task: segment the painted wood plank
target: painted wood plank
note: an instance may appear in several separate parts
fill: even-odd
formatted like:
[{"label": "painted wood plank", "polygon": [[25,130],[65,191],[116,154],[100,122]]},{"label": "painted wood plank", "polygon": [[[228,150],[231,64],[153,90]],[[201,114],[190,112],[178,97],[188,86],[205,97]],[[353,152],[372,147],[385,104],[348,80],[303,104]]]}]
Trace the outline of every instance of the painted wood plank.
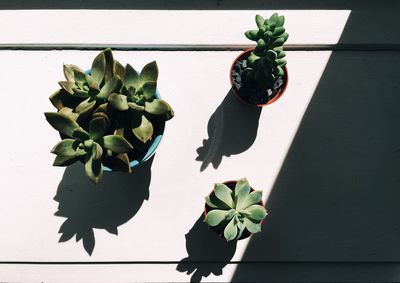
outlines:
[{"label": "painted wood plank", "polygon": [[[0,46],[37,45],[63,45],[106,46],[132,47],[139,46],[166,46],[185,45],[191,47],[201,45],[209,46],[244,47],[254,45],[244,35],[244,31],[255,28],[254,15],[259,14],[270,16],[274,11],[269,10],[247,11],[180,11],[112,10],[21,10],[17,11],[3,10],[0,14],[0,25],[8,28],[3,30],[0,40]],[[287,44],[337,44],[350,13],[350,10],[284,10],[276,12],[286,15],[286,28],[290,35]]]}]

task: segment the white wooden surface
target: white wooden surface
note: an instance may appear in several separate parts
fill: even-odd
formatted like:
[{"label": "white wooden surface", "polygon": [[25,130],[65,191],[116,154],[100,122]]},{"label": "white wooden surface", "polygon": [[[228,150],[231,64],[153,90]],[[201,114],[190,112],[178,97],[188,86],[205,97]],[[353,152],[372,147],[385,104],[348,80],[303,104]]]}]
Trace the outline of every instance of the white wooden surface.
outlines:
[{"label": "white wooden surface", "polygon": [[[244,35],[245,31],[256,27],[254,18],[257,13],[266,17],[272,15],[275,11],[262,10],[256,11],[182,11],[114,10],[33,10],[13,11],[5,10],[0,12],[0,26],[13,28],[4,29],[0,38],[0,45],[41,44],[69,44],[76,45],[89,44],[126,46],[145,45],[205,45],[240,46],[253,44]],[[333,44],[337,43],[350,13],[350,10],[300,10],[294,11],[285,10],[276,12],[285,15],[286,22],[284,27],[291,32],[287,44]]]}]

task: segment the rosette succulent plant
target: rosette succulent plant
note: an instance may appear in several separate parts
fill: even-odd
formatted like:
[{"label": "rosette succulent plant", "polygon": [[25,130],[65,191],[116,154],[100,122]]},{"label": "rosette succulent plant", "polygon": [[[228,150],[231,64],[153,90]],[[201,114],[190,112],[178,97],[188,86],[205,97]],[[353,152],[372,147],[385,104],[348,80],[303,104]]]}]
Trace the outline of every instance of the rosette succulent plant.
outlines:
[{"label": "rosette succulent plant", "polygon": [[268,20],[257,14],[255,19],[258,29],[246,31],[245,36],[251,40],[257,42],[255,49],[251,53],[247,60],[247,64],[244,71],[242,79],[246,86],[262,90],[274,88],[273,87],[278,77],[284,77],[284,67],[287,63],[285,59],[283,59],[286,55],[283,50],[283,46],[289,36],[284,27],[285,18],[275,13]]},{"label": "rosette succulent plant", "polygon": [[261,231],[261,223],[267,214],[266,209],[261,205],[262,193],[261,191],[254,191],[250,186],[246,178],[244,178],[237,181],[233,189],[224,184],[220,183],[215,184],[213,192],[205,198],[206,202],[206,213],[204,222],[222,234],[227,241],[237,240],[241,238],[243,234],[246,230],[251,233],[257,233]]},{"label": "rosette succulent plant", "polygon": [[149,148],[149,142],[164,123],[174,116],[173,110],[167,102],[161,99],[156,95],[158,72],[156,61],[147,64],[139,74],[129,63],[124,67],[114,58],[111,50],[107,49],[96,56],[89,71],[85,72],[75,65],[64,65],[64,73],[66,80],[58,83],[62,87],[50,96],[50,100],[58,111],[45,113],[46,118],[50,125],[59,132],[62,139],[51,151],[57,155],[53,166],[67,166],[79,160],[85,163],[85,171],[90,180],[97,184],[103,173],[103,166],[107,166],[113,170],[131,172],[130,162],[145,152],[144,149]]}]

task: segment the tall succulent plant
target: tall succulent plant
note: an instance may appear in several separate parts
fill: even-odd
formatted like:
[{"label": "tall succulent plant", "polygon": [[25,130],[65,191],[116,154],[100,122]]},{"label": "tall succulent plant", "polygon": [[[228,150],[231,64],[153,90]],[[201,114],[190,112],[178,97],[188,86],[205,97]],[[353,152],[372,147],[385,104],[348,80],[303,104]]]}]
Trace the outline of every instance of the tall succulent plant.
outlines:
[{"label": "tall succulent plant", "polygon": [[275,13],[268,19],[264,19],[261,15],[256,15],[255,19],[258,29],[246,31],[245,36],[251,40],[257,42],[257,45],[248,58],[248,65],[244,72],[244,83],[249,86],[263,90],[272,88],[276,80],[275,78],[284,76],[284,67],[287,63],[285,59],[283,59],[286,55],[283,49],[283,45],[287,40],[289,36],[284,27],[285,18]]},{"label": "tall succulent plant", "polygon": [[128,64],[124,67],[114,58],[111,49],[106,49],[96,56],[92,64],[91,70],[87,73],[75,65],[64,65],[64,73],[66,80],[58,83],[62,87],[50,96],[50,100],[57,109],[56,113],[49,112],[45,113],[46,118],[52,127],[61,133],[62,140],[53,148],[52,153],[57,155],[53,166],[67,166],[79,160],[85,163],[85,171],[90,180],[97,184],[100,180],[103,173],[103,165],[105,161],[113,170],[132,171],[129,165],[134,143],[145,144],[152,139],[154,132],[153,123],[159,123],[171,119],[174,115],[173,110],[167,102],[156,97],[158,70],[156,62],[154,61],[146,65],[140,74],[136,72],[132,66]]},{"label": "tall succulent plant", "polygon": [[224,184],[220,183],[215,184],[213,192],[205,198],[207,206],[210,208],[205,217],[205,223],[212,227],[218,227],[217,229],[223,230],[223,235],[226,240],[229,241],[240,239],[246,229],[249,233],[257,233],[261,231],[261,221],[266,217],[267,213],[265,208],[259,204],[262,198],[262,191],[252,191],[246,178],[242,178],[236,183],[234,191]]}]

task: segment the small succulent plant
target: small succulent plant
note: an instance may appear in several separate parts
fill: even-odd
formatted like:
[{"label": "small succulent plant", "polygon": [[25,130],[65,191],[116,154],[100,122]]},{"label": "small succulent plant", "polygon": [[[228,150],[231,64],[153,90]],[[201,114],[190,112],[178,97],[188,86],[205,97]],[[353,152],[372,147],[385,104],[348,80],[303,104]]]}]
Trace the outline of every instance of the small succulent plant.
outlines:
[{"label": "small succulent plant", "polygon": [[243,74],[243,82],[249,87],[263,90],[272,88],[277,78],[284,76],[284,67],[287,63],[285,59],[283,59],[286,55],[282,48],[288,38],[288,34],[283,26],[285,21],[284,16],[279,16],[276,12],[268,19],[264,19],[261,15],[256,15],[255,19],[258,29],[246,31],[245,36],[249,39],[258,43],[255,48],[251,53],[247,60],[247,65]]},{"label": "small succulent plant", "polygon": [[261,231],[261,222],[267,215],[266,209],[261,204],[262,192],[252,190],[246,178],[242,178],[236,182],[234,189],[229,188],[227,185],[220,183],[215,184],[213,192],[205,198],[207,207],[209,208],[206,214],[204,222],[210,226],[220,230],[226,240],[229,241],[240,239],[246,230],[251,233],[257,233]]},{"label": "small succulent plant", "polygon": [[130,162],[135,154],[134,145],[147,145],[154,135],[157,124],[163,123],[174,116],[173,110],[167,102],[156,97],[158,70],[155,60],[143,68],[140,74],[128,63],[125,67],[113,58],[112,50],[106,49],[96,56],[88,73],[74,65],[64,65],[64,73],[66,80],[58,83],[62,87],[50,96],[50,101],[57,108],[57,112],[45,112],[46,119],[54,129],[60,132],[62,139],[51,151],[57,155],[53,166],[67,166],[79,160],[85,163],[85,171],[90,180],[97,184],[102,176],[104,163],[113,170],[131,172]]}]

